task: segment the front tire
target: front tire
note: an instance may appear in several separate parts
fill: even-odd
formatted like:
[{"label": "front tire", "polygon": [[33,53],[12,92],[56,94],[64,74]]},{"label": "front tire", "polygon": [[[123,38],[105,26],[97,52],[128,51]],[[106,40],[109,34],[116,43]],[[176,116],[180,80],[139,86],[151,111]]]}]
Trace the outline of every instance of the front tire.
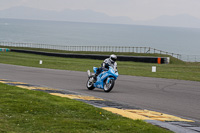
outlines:
[{"label": "front tire", "polygon": [[104,90],[105,92],[109,92],[113,89],[115,82],[115,80],[114,79],[110,79],[109,83],[107,83],[107,80],[104,85]]},{"label": "front tire", "polygon": [[86,84],[86,86],[88,89],[89,90],[93,90],[95,88],[93,84],[94,78],[93,76],[90,76]]}]

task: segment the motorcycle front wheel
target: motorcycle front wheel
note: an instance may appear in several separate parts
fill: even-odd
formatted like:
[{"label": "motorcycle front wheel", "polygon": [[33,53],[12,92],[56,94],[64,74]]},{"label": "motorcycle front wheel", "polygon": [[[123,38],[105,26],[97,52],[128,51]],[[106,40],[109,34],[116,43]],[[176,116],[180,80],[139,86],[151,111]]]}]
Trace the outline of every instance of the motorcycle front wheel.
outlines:
[{"label": "motorcycle front wheel", "polygon": [[114,79],[110,79],[109,83],[108,84],[106,80],[106,83],[104,85],[104,90],[105,92],[109,92],[113,89],[115,82],[115,80]]},{"label": "motorcycle front wheel", "polygon": [[89,77],[88,82],[87,80],[86,87],[89,89],[87,90],[92,90],[96,87],[93,86],[94,77],[90,76],[92,77]]}]

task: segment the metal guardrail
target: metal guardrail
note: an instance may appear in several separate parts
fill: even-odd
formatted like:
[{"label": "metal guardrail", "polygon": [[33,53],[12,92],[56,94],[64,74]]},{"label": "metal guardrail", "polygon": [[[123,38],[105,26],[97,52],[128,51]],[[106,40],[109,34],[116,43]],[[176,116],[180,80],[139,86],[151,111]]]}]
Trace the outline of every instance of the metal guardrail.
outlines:
[{"label": "metal guardrail", "polygon": [[28,43],[10,42],[0,42],[0,46],[20,47],[34,48],[51,49],[59,50],[72,51],[89,51],[106,52],[126,52],[143,53],[160,54],[164,54],[169,55],[182,60],[184,61],[195,62],[195,61],[200,62],[200,55],[198,56],[184,56],[184,55],[167,52],[153,48],[149,47],[137,47],[119,46],[70,46],[56,45],[44,44]]}]

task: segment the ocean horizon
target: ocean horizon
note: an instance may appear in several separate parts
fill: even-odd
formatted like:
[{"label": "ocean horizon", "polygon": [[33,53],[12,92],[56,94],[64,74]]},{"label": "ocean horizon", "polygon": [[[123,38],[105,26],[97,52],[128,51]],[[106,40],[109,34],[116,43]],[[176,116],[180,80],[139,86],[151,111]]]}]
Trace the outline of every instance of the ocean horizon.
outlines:
[{"label": "ocean horizon", "polygon": [[39,20],[32,20],[10,19],[4,19],[0,18],[0,42],[15,42],[38,43],[55,45],[72,46],[119,46],[142,47],[150,47],[154,48],[168,52],[185,55],[199,55],[200,43],[200,28],[192,28],[170,27],[148,26],[137,25],[115,24],[90,23],[80,22],[53,21]]}]

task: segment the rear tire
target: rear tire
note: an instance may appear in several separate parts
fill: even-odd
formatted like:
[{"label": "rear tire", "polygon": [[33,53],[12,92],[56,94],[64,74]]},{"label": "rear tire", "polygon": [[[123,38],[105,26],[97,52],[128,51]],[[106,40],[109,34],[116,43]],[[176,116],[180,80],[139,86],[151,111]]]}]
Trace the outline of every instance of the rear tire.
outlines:
[{"label": "rear tire", "polygon": [[[104,90],[105,92],[109,92],[113,89],[115,82],[115,80],[114,79],[110,79],[109,83],[105,83],[104,86]],[[106,80],[106,82],[107,82],[107,81]]]},{"label": "rear tire", "polygon": [[90,76],[86,84],[86,86],[88,89],[89,90],[93,90],[95,88],[92,81],[94,81],[94,77],[92,76]]}]

